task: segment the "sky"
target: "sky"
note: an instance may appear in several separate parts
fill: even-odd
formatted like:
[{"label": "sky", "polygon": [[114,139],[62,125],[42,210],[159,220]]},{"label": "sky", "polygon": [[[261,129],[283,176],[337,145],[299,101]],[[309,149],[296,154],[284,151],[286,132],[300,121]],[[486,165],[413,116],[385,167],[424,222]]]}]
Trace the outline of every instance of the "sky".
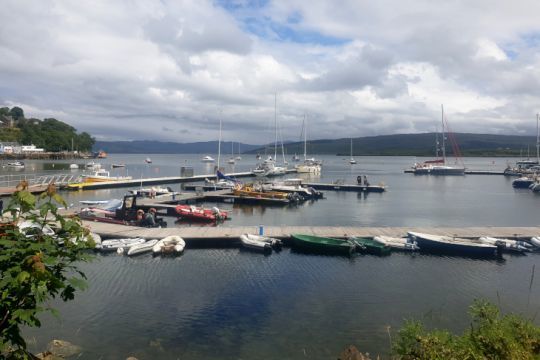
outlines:
[{"label": "sky", "polygon": [[388,134],[432,132],[441,126],[441,104],[452,132],[536,135],[536,115],[540,110],[540,0],[429,0],[325,1],[313,0],[159,1],[143,0],[93,1],[3,0],[0,22],[0,106],[21,106],[27,117],[59,119],[102,140],[155,140],[185,142],[217,140],[221,120],[224,140],[260,144],[273,141],[275,118],[284,140],[299,140],[305,118],[308,139],[359,137]]}]

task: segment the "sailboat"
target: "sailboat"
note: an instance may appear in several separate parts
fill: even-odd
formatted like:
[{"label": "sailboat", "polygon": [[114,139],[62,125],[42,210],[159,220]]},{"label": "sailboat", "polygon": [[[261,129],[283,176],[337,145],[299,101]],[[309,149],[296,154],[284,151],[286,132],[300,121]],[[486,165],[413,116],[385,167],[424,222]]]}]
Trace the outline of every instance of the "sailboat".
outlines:
[{"label": "sailboat", "polygon": [[446,134],[448,134],[451,142],[456,162],[460,157],[459,147],[452,133],[448,132],[448,126],[444,116],[444,108],[441,104],[442,142],[441,150],[442,152],[442,159],[438,158],[439,151],[438,134],[436,140],[436,151],[437,159],[426,161],[423,164],[415,163],[413,167],[413,174],[446,175],[464,175],[465,171],[465,167],[456,165],[447,165],[446,150]]},{"label": "sailboat", "polygon": [[353,154],[353,142],[351,137],[350,142],[350,158],[349,163],[351,164],[355,164],[358,162],[354,159]]},{"label": "sailboat", "polygon": [[298,173],[310,173],[319,174],[321,171],[321,162],[313,158],[309,159],[307,157],[307,132],[306,117],[304,116],[303,126],[304,140],[304,163],[296,165],[295,167]]},{"label": "sailboat", "polygon": [[239,155],[241,154],[240,147],[240,141],[238,144],[238,156],[235,157],[235,160],[240,160],[243,158]]},{"label": "sailboat", "polygon": [[229,164],[235,164],[236,160],[235,162],[234,151],[234,142],[231,142],[231,157],[228,161]]}]

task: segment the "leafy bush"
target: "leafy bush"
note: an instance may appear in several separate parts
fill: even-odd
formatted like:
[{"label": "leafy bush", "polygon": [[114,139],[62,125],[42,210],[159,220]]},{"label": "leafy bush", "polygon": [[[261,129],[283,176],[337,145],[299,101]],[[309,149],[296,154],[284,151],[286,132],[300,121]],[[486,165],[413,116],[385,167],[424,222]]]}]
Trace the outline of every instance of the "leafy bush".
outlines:
[{"label": "leafy bush", "polygon": [[460,336],[454,335],[444,330],[427,331],[419,321],[408,321],[399,332],[398,338],[393,345],[393,352],[401,359],[534,359],[540,359],[540,329],[531,322],[516,315],[502,315],[496,306],[485,301],[476,300],[470,309],[472,320],[471,327]]},{"label": "leafy bush", "polygon": [[[26,182],[22,182],[13,196],[7,210],[11,214],[10,221],[0,223],[0,358],[5,356],[11,359],[22,359],[31,358],[21,333],[21,326],[41,326],[37,315],[44,311],[55,311],[44,303],[59,296],[64,301],[73,299],[76,289],[85,288],[85,275],[77,267],[77,262],[87,261],[91,258],[84,250],[94,246],[93,242],[87,230],[83,228],[79,219],[64,218],[58,211],[58,205],[66,206],[65,202],[56,192],[54,185],[50,185],[47,190],[37,198],[28,191]],[[14,224],[26,222],[32,226],[24,230]],[[49,229],[54,229],[54,233],[50,233]]]}]

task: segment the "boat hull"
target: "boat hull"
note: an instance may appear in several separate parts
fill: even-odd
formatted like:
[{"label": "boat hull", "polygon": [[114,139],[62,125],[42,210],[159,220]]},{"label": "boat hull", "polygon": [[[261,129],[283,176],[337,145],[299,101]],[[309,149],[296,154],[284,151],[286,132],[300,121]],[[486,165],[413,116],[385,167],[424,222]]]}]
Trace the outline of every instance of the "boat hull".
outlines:
[{"label": "boat hull", "polygon": [[331,238],[297,234],[292,234],[291,237],[293,248],[310,252],[326,254],[332,254],[351,255],[355,249],[355,245],[345,240]]},{"label": "boat hull", "polygon": [[416,241],[422,252],[426,252],[443,254],[467,256],[478,257],[493,257],[497,256],[497,247],[481,244],[476,244],[472,242],[468,243],[463,243],[455,242],[453,243],[434,239],[419,233],[409,233],[409,237],[412,241]]}]

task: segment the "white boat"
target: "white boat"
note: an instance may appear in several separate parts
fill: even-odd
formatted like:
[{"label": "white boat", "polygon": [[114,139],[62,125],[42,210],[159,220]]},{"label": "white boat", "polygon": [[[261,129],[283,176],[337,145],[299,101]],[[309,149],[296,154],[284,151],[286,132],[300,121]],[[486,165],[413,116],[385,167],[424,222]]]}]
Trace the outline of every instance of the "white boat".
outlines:
[{"label": "white boat", "polygon": [[92,161],[86,164],[85,163],[85,168],[91,170],[97,170],[101,169],[101,164],[97,163],[96,163]]},{"label": "white boat", "polygon": [[265,236],[252,234],[243,234],[242,237],[252,240],[261,241],[271,245],[272,249],[278,250],[282,248],[283,244],[281,240],[279,239]]},{"label": "white boat", "polygon": [[56,236],[55,231],[48,225],[43,225],[36,222],[30,220],[26,220],[18,224],[19,231],[24,234],[28,237],[33,237],[33,236],[42,234],[48,236]]},{"label": "white boat", "polygon": [[305,115],[302,128],[304,136],[304,163],[296,165],[295,168],[298,173],[320,174],[322,169],[322,162],[313,158],[307,158],[307,128]]},{"label": "white boat", "polygon": [[77,164],[73,164],[75,163],[71,164],[70,165],[70,169],[74,170],[79,169],[79,165]]},{"label": "white boat", "polygon": [[106,204],[110,202],[110,200],[81,200],[78,202],[84,205],[101,205]]},{"label": "white boat", "polygon": [[206,163],[214,163],[215,161],[215,159],[210,156],[206,155],[208,156],[204,156],[201,160],[201,162]]},{"label": "white boat", "polygon": [[168,188],[158,187],[153,187],[149,188],[143,188],[131,190],[128,192],[139,197],[153,197],[151,198],[166,196],[170,196],[174,194],[178,194],[178,192],[173,191],[171,188],[167,187]]},{"label": "white boat", "polygon": [[119,181],[130,180],[133,178],[130,176],[110,176],[109,172],[103,169],[99,169],[92,174],[85,174],[81,176],[83,181],[86,182],[98,182]]},{"label": "white boat", "polygon": [[540,237],[532,237],[530,241],[531,241],[531,242],[535,247],[540,248]]},{"label": "white boat", "polygon": [[252,235],[248,234],[244,234],[240,236],[240,239],[243,247],[249,249],[266,252],[271,252],[272,250],[272,244],[262,239],[263,237],[258,237],[260,236],[255,237]]},{"label": "white boat", "polygon": [[149,164],[153,162],[152,161],[148,156],[145,160],[145,162]]},{"label": "white boat", "polygon": [[179,254],[183,252],[185,247],[185,242],[180,236],[176,236],[168,236],[158,241],[152,248],[152,252],[157,255],[158,254],[166,254],[170,253],[175,254]]},{"label": "white boat", "polygon": [[139,238],[127,238],[123,239],[115,239],[103,240],[100,244],[96,244],[96,249],[105,252],[112,251],[116,251],[120,248],[129,248],[137,244],[141,244],[145,242],[145,239]]},{"label": "white boat", "polygon": [[21,169],[25,168],[25,166],[24,162],[20,161],[13,161],[15,162],[10,162],[5,165],[5,167],[17,169]]},{"label": "white boat", "polygon": [[408,236],[412,242],[416,241],[419,247],[424,251],[431,251],[437,253],[451,253],[459,255],[472,256],[493,256],[497,255],[497,247],[490,244],[485,244],[478,242],[474,242],[467,239],[455,237],[435,235],[415,232],[408,232]]},{"label": "white boat", "polygon": [[130,247],[127,253],[128,256],[131,256],[143,253],[152,251],[153,247],[158,241],[157,239],[153,239],[140,244],[137,244]]},{"label": "white boat", "polygon": [[401,238],[403,237],[378,236],[375,236],[373,239],[374,241],[387,246],[394,249],[410,251],[415,251],[420,249],[416,242],[411,242],[407,237]]},{"label": "white boat", "polygon": [[503,251],[519,252],[523,252],[530,251],[531,245],[526,243],[526,242],[508,239],[483,236],[478,239],[480,243],[488,244],[501,247]]},{"label": "white boat", "polygon": [[350,158],[349,163],[351,164],[355,164],[358,162],[354,159],[353,154],[353,148],[352,137],[350,140]]},{"label": "white boat", "polygon": [[314,199],[323,197],[322,193],[312,188],[304,187],[302,184],[302,179],[290,178],[292,179],[285,179],[282,181],[276,181],[269,183],[265,183],[261,184],[262,191],[274,191],[291,193],[295,193],[299,195],[304,199]]}]

